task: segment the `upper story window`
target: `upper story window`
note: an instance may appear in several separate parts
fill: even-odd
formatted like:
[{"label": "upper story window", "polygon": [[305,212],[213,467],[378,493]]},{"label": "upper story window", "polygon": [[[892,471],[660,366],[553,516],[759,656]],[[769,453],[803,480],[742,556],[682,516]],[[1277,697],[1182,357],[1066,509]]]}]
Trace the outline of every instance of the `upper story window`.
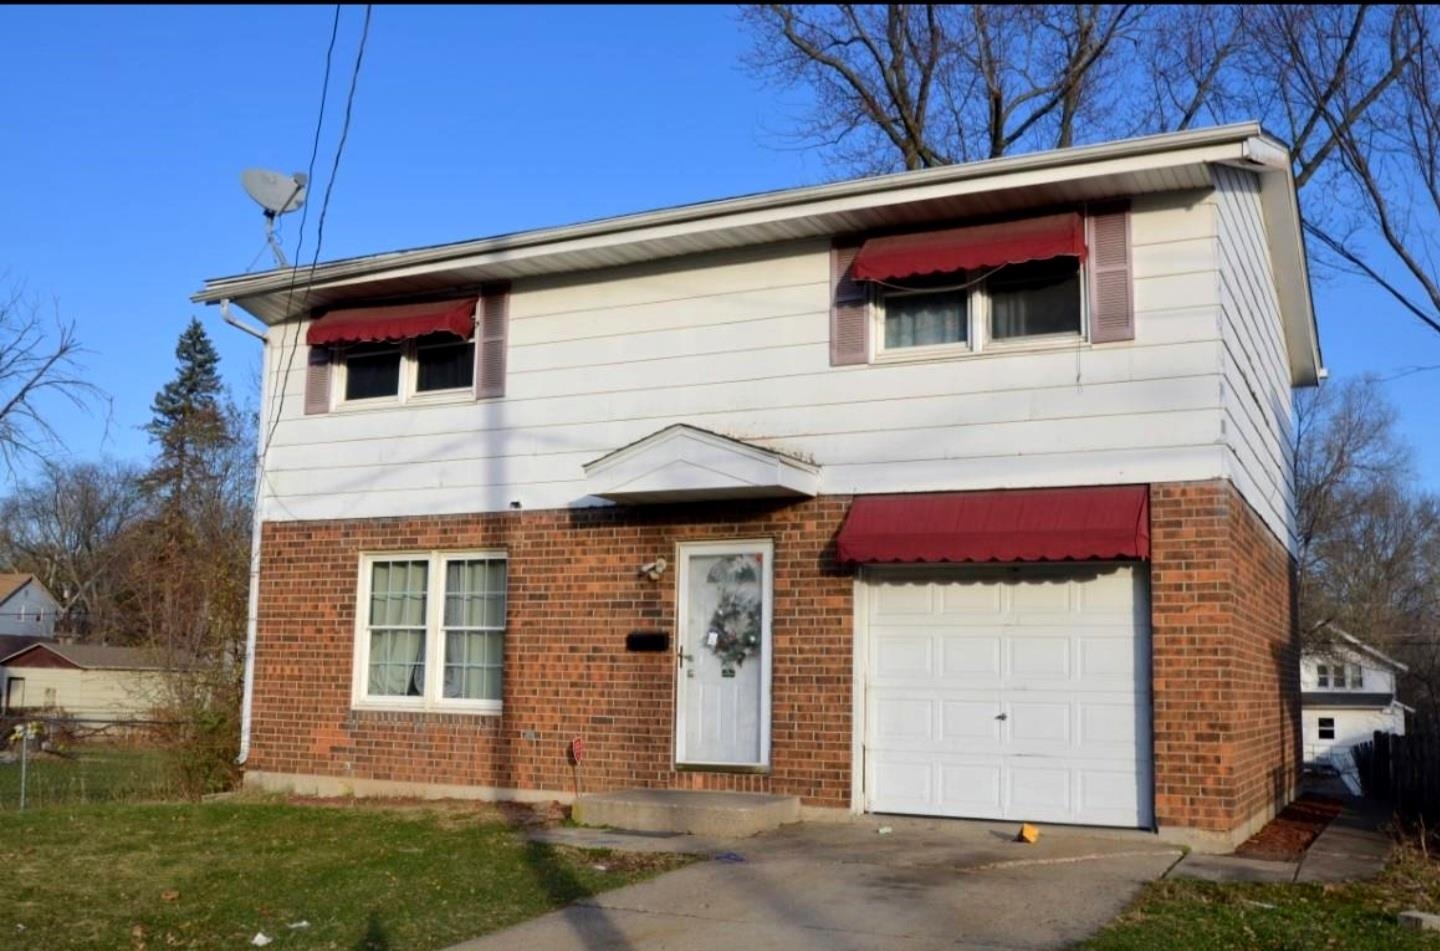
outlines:
[{"label": "upper story window", "polygon": [[1337,663],[1323,663],[1316,666],[1316,686],[1323,689],[1344,690],[1364,690],[1363,667],[1357,664]]},{"label": "upper story window", "polygon": [[951,229],[872,238],[858,243],[837,243],[832,251],[831,363],[837,365],[1022,349],[1038,346],[1112,343],[1135,338],[1130,258],[1130,213],[1125,202],[1086,210],[1020,218]]},{"label": "upper story window", "polygon": [[309,416],[340,409],[466,398],[483,399],[504,396],[507,353],[509,284],[502,282],[483,286],[479,297],[416,303],[349,307],[318,313],[305,332],[309,350],[305,370],[304,412]]},{"label": "upper story window", "polygon": [[435,333],[405,342],[357,343],[339,350],[344,402],[387,399],[400,400],[452,391],[468,391],[473,385],[475,342],[458,338],[451,333]]},{"label": "upper story window", "polygon": [[876,286],[877,354],[929,352],[937,348],[967,350],[1038,340],[1061,341],[1080,339],[1084,330],[1080,263],[1076,257],[1060,257],[999,267],[975,274],[964,272]]}]

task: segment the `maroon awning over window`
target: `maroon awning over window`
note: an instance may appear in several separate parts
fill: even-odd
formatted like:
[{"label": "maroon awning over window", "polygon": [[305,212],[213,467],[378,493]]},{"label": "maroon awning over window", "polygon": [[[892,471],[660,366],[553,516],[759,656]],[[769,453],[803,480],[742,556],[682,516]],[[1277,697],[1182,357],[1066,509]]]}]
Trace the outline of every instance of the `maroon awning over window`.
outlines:
[{"label": "maroon awning over window", "polygon": [[307,344],[321,346],[346,343],[405,340],[438,332],[447,332],[467,340],[473,335],[476,297],[462,300],[349,308],[329,311],[312,323],[307,331]]},{"label": "maroon awning over window", "polygon": [[946,230],[871,239],[866,241],[851,266],[854,280],[882,281],[1014,264],[1063,256],[1085,257],[1083,220],[1080,214],[1072,212]]},{"label": "maroon awning over window", "polygon": [[856,497],[837,538],[838,557],[842,563],[891,563],[1059,561],[1102,559],[1145,559],[1149,557],[1148,485],[1041,489]]}]

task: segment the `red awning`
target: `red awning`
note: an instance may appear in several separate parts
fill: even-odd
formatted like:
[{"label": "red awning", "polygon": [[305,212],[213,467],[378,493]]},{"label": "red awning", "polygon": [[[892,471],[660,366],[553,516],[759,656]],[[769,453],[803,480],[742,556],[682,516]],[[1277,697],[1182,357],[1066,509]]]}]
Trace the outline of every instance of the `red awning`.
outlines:
[{"label": "red awning", "polygon": [[1014,264],[1063,256],[1086,257],[1082,215],[1071,212],[947,230],[872,239],[865,242],[851,266],[854,280],[882,281]]},{"label": "red awning", "polygon": [[307,344],[320,346],[344,343],[405,340],[437,332],[447,332],[468,340],[474,332],[474,316],[477,299],[472,297],[462,300],[349,308],[326,312],[311,324],[307,333]]},{"label": "red awning", "polygon": [[836,541],[841,563],[887,563],[1069,561],[1097,559],[1145,559],[1149,557],[1148,485],[991,491],[858,497],[853,503]]}]

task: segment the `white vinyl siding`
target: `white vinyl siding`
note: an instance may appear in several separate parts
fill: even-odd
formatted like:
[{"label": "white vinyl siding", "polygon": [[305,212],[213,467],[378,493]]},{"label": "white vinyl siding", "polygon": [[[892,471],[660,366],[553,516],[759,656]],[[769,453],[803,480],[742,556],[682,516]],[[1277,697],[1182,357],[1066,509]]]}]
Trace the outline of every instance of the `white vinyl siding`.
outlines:
[{"label": "white vinyl siding", "polygon": [[1241,493],[1280,538],[1293,548],[1295,528],[1292,439],[1293,412],[1289,365],[1281,323],[1277,292],[1265,236],[1265,224],[1256,174],[1218,165],[1214,170],[1216,188],[1214,193],[1221,250],[1220,287],[1224,357],[1223,407],[1232,478]]},{"label": "white vinyl siding", "polygon": [[285,346],[303,335],[303,325],[274,329],[267,352],[267,373],[291,366],[267,463],[263,518],[277,520],[503,511],[516,501],[529,510],[590,504],[581,465],[679,421],[809,457],[822,468],[822,493],[863,493],[1200,480],[1226,477],[1233,467],[1225,428],[1226,348],[1223,344],[1216,203],[1204,191],[1138,198],[1132,218],[1136,339],[1123,344],[967,355],[964,360],[831,367],[829,356],[829,241],[804,241],[572,275],[517,281],[511,299],[506,397],[502,399],[303,416],[303,352],[292,361]]}]

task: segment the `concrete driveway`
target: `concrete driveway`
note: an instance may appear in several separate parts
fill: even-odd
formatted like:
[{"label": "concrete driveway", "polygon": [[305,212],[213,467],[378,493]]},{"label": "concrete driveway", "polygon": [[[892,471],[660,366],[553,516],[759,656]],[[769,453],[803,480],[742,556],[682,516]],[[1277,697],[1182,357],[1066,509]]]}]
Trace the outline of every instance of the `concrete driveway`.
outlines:
[{"label": "concrete driveway", "polygon": [[647,882],[608,892],[508,930],[458,945],[451,951],[598,951],[652,951],[730,947],[759,951],[858,951],[862,949],[1039,949],[1064,947],[1090,934],[1116,915],[1144,883],[1159,878],[1181,857],[1181,851],[1144,834],[1045,828],[1037,845],[1012,842],[1018,825],[866,817],[864,821],[796,825],[749,839],[720,843],[621,836],[588,830],[555,830],[550,840],[594,845],[631,843],[674,851],[706,850],[713,858]]}]

